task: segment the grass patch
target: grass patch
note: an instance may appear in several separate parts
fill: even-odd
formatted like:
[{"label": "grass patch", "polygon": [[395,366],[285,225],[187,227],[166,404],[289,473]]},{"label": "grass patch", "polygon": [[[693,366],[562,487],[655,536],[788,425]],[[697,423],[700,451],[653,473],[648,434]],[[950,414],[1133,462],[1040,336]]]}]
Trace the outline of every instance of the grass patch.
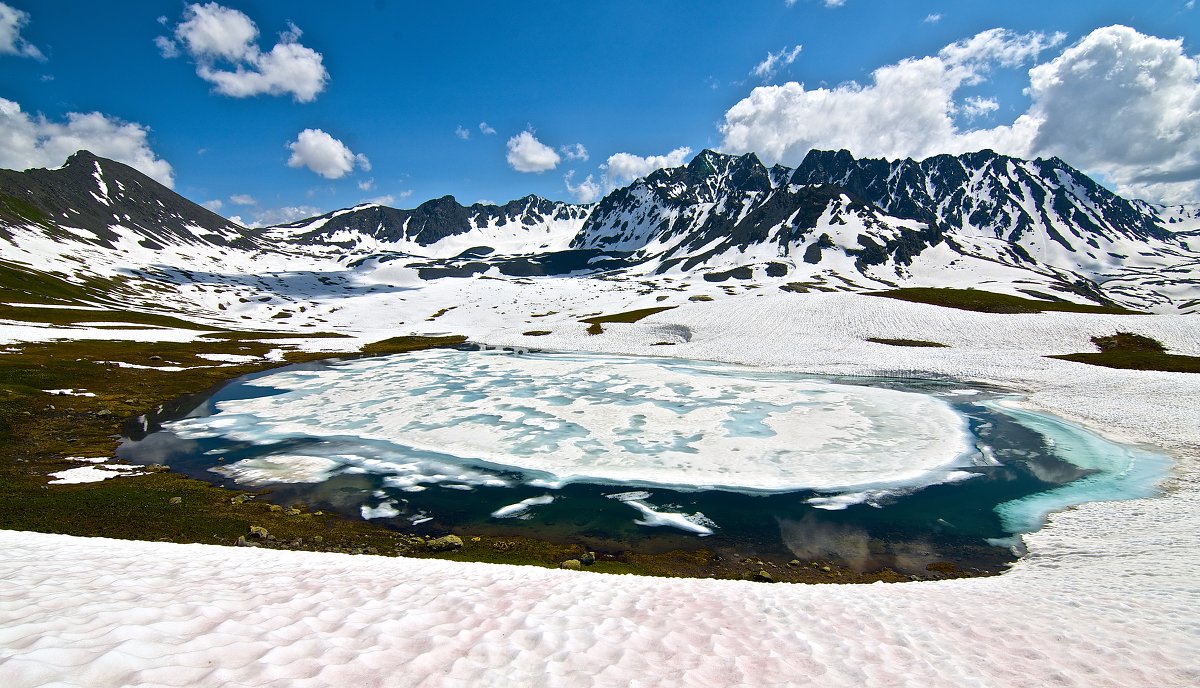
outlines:
[{"label": "grass patch", "polygon": [[866,341],[894,346],[909,347],[940,348],[945,348],[948,346],[941,343],[923,340],[918,340],[898,338],[867,338]]},{"label": "grass patch", "polygon": [[660,306],[658,307],[652,307],[612,314],[607,314],[584,318],[580,322],[591,324],[618,323],[634,323],[651,315],[672,309],[676,306]]},{"label": "grass patch", "polygon": [[1050,311],[1080,313],[1131,315],[1139,312],[1119,307],[1081,304],[1066,302],[1037,300],[973,289],[936,288],[914,287],[875,292],[866,292],[867,295],[876,296],[978,312],[1005,314],[1030,314]]},{"label": "grass patch", "polygon": [[[161,469],[146,474],[75,485],[47,485],[49,473],[85,464],[65,460],[69,456],[112,457],[124,420],[191,395],[204,394],[233,377],[295,362],[326,358],[337,354],[288,352],[284,362],[257,362],[221,368],[196,354],[266,354],[273,346],[243,338],[220,338],[186,342],[69,341],[15,345],[0,357],[0,528],[125,539],[230,545],[241,543],[264,548],[421,557],[555,567],[586,552],[582,543],[557,543],[530,537],[459,532],[463,547],[449,552],[430,552],[428,535],[314,510],[306,505],[273,503],[270,490],[249,491],[225,489]],[[801,582],[865,582],[903,579],[887,569],[858,575],[831,562],[752,561],[705,550],[648,553],[627,550],[596,553],[596,563],[584,567],[584,571],[678,577],[750,578],[758,570],[769,570],[774,580]],[[408,351],[463,342],[461,337],[401,337],[371,345],[372,352]],[[191,369],[173,372],[111,366],[106,359],[139,364],[178,363]],[[96,397],[49,395],[42,389],[85,388]],[[253,537],[251,526],[267,531]]]},{"label": "grass patch", "polygon": [[41,303],[48,301],[55,301],[71,303],[81,301],[89,297],[88,292],[83,288],[66,280],[44,272],[34,270],[4,261],[0,261],[0,292],[6,302]]},{"label": "grass patch", "polygon": [[1099,353],[1091,352],[1048,356],[1052,358],[1118,369],[1145,370],[1169,372],[1200,373],[1200,357],[1170,354],[1160,342],[1151,338],[1131,333],[1118,332],[1114,335],[1102,337],[1092,337],[1091,341],[1100,349]]},{"label": "grass patch", "polygon": [[391,338],[368,344],[362,347],[362,353],[375,355],[403,353],[425,349],[456,346],[465,343],[467,338],[459,335],[429,337],[421,336],[405,336]]},{"label": "grass patch", "polygon": [[67,326],[82,323],[102,322],[121,323],[194,330],[200,329],[213,330],[212,326],[201,325],[170,316],[143,312],[115,310],[84,310],[65,308],[22,306],[10,306],[0,303],[0,319],[5,319]]},{"label": "grass patch", "polygon": [[588,335],[598,335],[604,333],[603,324],[608,323],[634,323],[651,315],[676,308],[676,306],[658,306],[611,314],[603,314],[584,318],[579,321],[589,325],[586,331]]}]

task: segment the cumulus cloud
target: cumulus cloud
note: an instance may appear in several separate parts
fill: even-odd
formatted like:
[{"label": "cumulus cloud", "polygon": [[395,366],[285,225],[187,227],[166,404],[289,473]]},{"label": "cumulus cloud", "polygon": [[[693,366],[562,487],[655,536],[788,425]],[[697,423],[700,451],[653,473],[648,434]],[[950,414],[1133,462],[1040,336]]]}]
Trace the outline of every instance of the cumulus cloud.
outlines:
[{"label": "cumulus cloud", "polygon": [[455,129],[455,135],[459,138],[463,140],[468,140],[471,132],[467,129],[460,125]]},{"label": "cumulus cloud", "polygon": [[731,152],[754,151],[767,162],[798,163],[811,148],[846,148],[861,156],[922,157],[944,152],[961,152],[978,143],[955,127],[953,115],[958,107],[954,93],[963,86],[980,83],[995,63],[1009,64],[1036,56],[1039,51],[1061,39],[1038,33],[1018,34],[997,28],[948,46],[934,56],[907,59],[875,69],[869,84],[850,82],[834,87],[809,89],[797,82],[758,87],[727,111],[721,129],[724,136],[722,147]]},{"label": "cumulus cloud", "polygon": [[257,200],[252,196],[248,194],[234,194],[229,197],[230,202],[236,205],[249,206],[257,205]]},{"label": "cumulus cloud", "polygon": [[213,84],[215,92],[232,97],[247,97],[263,94],[278,95],[291,94],[297,102],[311,102],[323,90],[329,77],[321,54],[298,43],[303,32],[293,24],[279,35],[279,41],[266,53],[256,44],[260,32],[253,21],[242,12],[211,2],[204,4],[190,4],[185,7],[182,21],[176,26],[172,37],[158,36],[155,42],[164,58],[179,56],[181,46],[195,62],[197,75]]},{"label": "cumulus cloud", "polygon": [[660,168],[675,167],[684,164],[691,151],[689,147],[679,147],[664,155],[640,156],[623,152],[611,155],[603,166],[604,172],[603,178],[607,190],[627,185],[635,179],[643,177]]},{"label": "cumulus cloud", "polygon": [[514,170],[527,173],[538,173],[549,170],[554,169],[562,159],[553,149],[539,141],[530,130],[526,130],[517,135],[510,138],[507,143],[507,161]]},{"label": "cumulus cloud", "polygon": [[248,227],[262,227],[293,222],[323,214],[318,207],[300,205],[302,206],[288,206],[264,209],[256,213],[251,218],[245,218],[235,215],[227,218],[236,223]]},{"label": "cumulus cloud", "polygon": [[960,111],[969,118],[975,118],[999,110],[999,104],[997,100],[993,98],[987,98],[980,96],[974,96],[964,98]]},{"label": "cumulus cloud", "polygon": [[940,13],[930,13],[923,19],[923,23],[935,24],[939,22],[944,16]]},{"label": "cumulus cloud", "polygon": [[319,129],[304,129],[297,137],[295,141],[286,145],[292,152],[287,164],[294,168],[305,167],[327,179],[337,179],[345,176],[357,168],[368,171],[372,168],[366,155],[353,153],[344,143]]},{"label": "cumulus cloud", "polygon": [[959,99],[958,90],[987,81],[991,69],[1035,63],[1041,53],[1062,42],[1061,34],[1017,34],[996,28],[948,46],[934,56],[907,59],[875,70],[870,83],[810,89],[794,82],[757,88],[724,115],[722,148],[732,153],[755,151],[767,162],[798,163],[811,148],[846,148],[860,156],[921,158],[940,153],[956,153],[987,148],[1022,157],[1057,155],[1076,167],[1111,180],[1119,193],[1170,203],[1200,201],[1200,91],[1200,58],[1185,53],[1181,40],[1156,38],[1121,25],[1096,29],[1055,57],[1028,70],[1030,107],[1010,124],[986,128],[963,127],[955,116],[962,115],[967,121],[1000,109],[997,100],[978,96]]},{"label": "cumulus cloud", "polygon": [[591,203],[612,190],[624,186],[661,168],[684,165],[692,150],[687,147],[679,147],[663,155],[641,156],[624,152],[613,154],[600,167],[601,174],[598,179],[590,174],[577,184],[573,183],[576,172],[572,169],[563,178],[567,190],[579,203]]},{"label": "cumulus cloud", "polygon": [[777,71],[782,67],[792,64],[797,58],[802,50],[802,45],[797,45],[790,49],[784,48],[775,53],[769,53],[765,59],[753,68],[751,74],[760,78],[764,81],[768,81],[772,79]]},{"label": "cumulus cloud", "polygon": [[375,186],[375,178],[369,178],[367,179],[358,181],[357,184],[358,188],[363,191],[367,191],[372,190]]},{"label": "cumulus cloud", "polygon": [[481,121],[478,126],[480,131],[485,135],[492,135],[496,134],[496,130],[493,127],[489,126],[487,122]]},{"label": "cumulus cloud", "polygon": [[601,184],[595,181],[593,175],[589,175],[577,185],[572,185],[572,180],[575,174],[575,170],[571,170],[564,177],[564,182],[569,193],[580,203],[591,203],[598,199],[602,194]]},{"label": "cumulus cloud", "polygon": [[215,213],[219,212],[223,206],[223,202],[219,199],[214,199],[212,200],[206,201],[199,204],[203,207]]},{"label": "cumulus cloud", "polygon": [[567,160],[578,161],[586,161],[590,158],[587,149],[580,143],[562,146],[558,149]]},{"label": "cumulus cloud", "polygon": [[16,169],[20,170],[34,167],[56,167],[62,165],[65,159],[79,150],[86,149],[97,155],[125,163],[167,186],[173,186],[173,171],[171,165],[158,157],[150,147],[148,140],[149,129],[141,124],[125,122],[98,112],[84,113],[67,113],[65,121],[52,121],[40,114],[33,116],[24,112],[18,103],[0,97],[0,168]]},{"label": "cumulus cloud", "polygon": [[1125,193],[1167,202],[1200,202],[1200,88],[1200,57],[1185,54],[1181,39],[1165,39],[1145,35],[1122,25],[1095,30],[1055,59],[1031,69],[1029,90],[1033,105],[1025,116],[1033,133],[1029,148],[1036,153],[1057,155],[1078,166],[1103,173]]},{"label": "cumulus cloud", "polygon": [[21,37],[21,31],[29,22],[30,17],[29,13],[12,7],[0,1],[0,54],[14,55],[31,58],[41,61],[46,59],[42,52],[34,45]]}]

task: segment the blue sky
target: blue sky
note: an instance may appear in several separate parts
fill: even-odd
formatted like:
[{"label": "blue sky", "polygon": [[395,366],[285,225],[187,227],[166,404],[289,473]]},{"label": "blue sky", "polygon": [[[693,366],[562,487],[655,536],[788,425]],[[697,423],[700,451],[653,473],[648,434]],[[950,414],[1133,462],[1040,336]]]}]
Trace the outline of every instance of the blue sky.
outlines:
[{"label": "blue sky", "polygon": [[[1078,83],[1104,111],[1086,112],[1104,132],[1074,141],[1079,125],[1063,113],[1061,103],[1081,100],[1065,86],[1048,86],[1030,95],[1030,68],[1060,59],[1045,76],[1077,72],[1108,46],[1115,61],[1137,48],[1169,59],[1173,108],[1200,105],[1200,83],[1188,70],[1200,48],[1200,10],[1184,0],[1053,2],[810,0],[757,2],[435,3],[224,2],[196,8],[182,2],[88,2],[1,0],[17,17],[7,38],[0,8],[0,97],[20,107],[11,131],[30,130],[33,141],[0,142],[0,165],[40,162],[76,140],[109,136],[111,151],[171,179],[178,192],[248,221],[328,210],[380,197],[401,208],[450,193],[463,202],[502,201],[532,193],[558,199],[587,199],[656,165],[686,160],[703,148],[758,152],[766,162],[794,163],[808,147],[849,147],[857,155],[915,156],[983,144],[1021,154],[1056,153],[1125,192],[1165,200],[1195,200],[1200,154],[1179,141],[1196,138],[1200,125],[1180,114],[1168,127],[1130,102],[1110,106],[1138,120],[1112,122],[1095,81]],[[295,67],[324,69],[317,80],[237,77],[235,69],[267,71],[260,60],[278,44],[302,47]],[[254,22],[256,38],[191,34],[179,26],[197,15],[224,17],[223,30]],[[935,67],[900,94],[875,82],[875,69]],[[920,124],[922,103],[941,97],[950,129],[925,137],[938,127]],[[1121,132],[1155,138],[1159,158],[1121,151]],[[235,74],[225,89],[198,73],[205,67]],[[902,136],[886,113],[899,113],[917,129]],[[71,114],[101,113],[102,120],[70,127]],[[1023,114],[1039,123],[1037,130],[1012,126]],[[1113,24],[1132,28],[1130,34],[1094,33]],[[994,28],[1007,31],[969,44],[970,39]],[[945,51],[958,43],[970,57],[952,57]],[[1081,54],[1071,63],[1061,56],[1075,46]],[[1153,175],[1174,175],[1168,189]],[[938,64],[912,62],[941,54]]]}]

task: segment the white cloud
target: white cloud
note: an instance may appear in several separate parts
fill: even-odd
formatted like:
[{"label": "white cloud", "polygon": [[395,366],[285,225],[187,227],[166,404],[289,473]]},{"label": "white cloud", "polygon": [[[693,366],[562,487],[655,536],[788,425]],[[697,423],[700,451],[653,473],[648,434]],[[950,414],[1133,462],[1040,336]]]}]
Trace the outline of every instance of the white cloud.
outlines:
[{"label": "white cloud", "polygon": [[234,194],[229,197],[230,202],[236,205],[249,206],[257,205],[257,200],[252,196],[248,194]]},{"label": "white cloud", "polygon": [[753,68],[751,74],[760,78],[764,81],[769,81],[781,67],[787,66],[793,63],[802,51],[802,45],[796,45],[790,49],[784,48],[776,53],[769,53],[765,59]]},{"label": "white cloud", "polygon": [[987,128],[962,127],[954,118],[959,113],[970,119],[999,109],[999,102],[982,96],[958,99],[959,88],[984,83],[995,66],[1014,67],[1037,60],[1040,53],[1062,42],[1062,34],[1017,34],[996,28],[948,46],[934,56],[907,59],[876,69],[870,83],[811,89],[797,83],[759,87],[725,113],[722,149],[735,153],[754,151],[768,163],[797,164],[811,148],[845,148],[863,157],[916,158],[988,148],[1022,157],[1057,155],[1073,165],[1111,181],[1119,193],[1167,202],[1200,201],[1200,95],[1200,58],[1185,54],[1181,40],[1152,37],[1120,25],[1095,30],[1054,58],[1028,70],[1030,107],[1011,124]]},{"label": "white cloud", "polygon": [[[233,97],[247,97],[263,94],[278,95],[291,94],[297,102],[310,102],[323,90],[329,77],[321,54],[300,44],[301,30],[293,24],[279,35],[279,41],[265,54],[256,43],[259,32],[253,21],[242,12],[212,2],[205,4],[191,4],[185,8],[182,21],[174,28],[174,40],[161,36],[154,40],[164,58],[179,55],[180,44],[196,63],[197,75],[213,84],[216,92]],[[218,67],[218,63],[232,68]]]},{"label": "white cloud", "polygon": [[608,190],[627,185],[636,178],[643,177],[660,168],[675,167],[684,164],[691,151],[689,147],[679,147],[664,155],[650,156],[645,157],[623,152],[611,155],[602,167],[605,171],[603,176],[604,186]]},{"label": "white cloud", "polygon": [[219,199],[214,199],[212,200],[206,201],[199,204],[203,207],[217,214],[223,206],[223,202]]},{"label": "white cloud", "polygon": [[485,135],[492,135],[496,134],[496,130],[485,122],[481,121],[478,126],[480,131]]},{"label": "white cloud", "polygon": [[121,121],[98,112],[86,113],[67,113],[65,122],[54,122],[41,115],[31,116],[23,111],[18,103],[0,97],[0,167],[19,170],[35,167],[58,167],[71,155],[84,148],[97,155],[125,163],[167,186],[173,186],[173,171],[171,165],[157,156],[150,147],[148,141],[149,129],[143,125]]},{"label": "white cloud", "polygon": [[987,98],[980,96],[974,96],[965,98],[959,110],[969,118],[972,119],[999,110],[999,104],[997,100],[993,98]]},{"label": "white cloud", "polygon": [[562,159],[553,149],[537,140],[531,131],[527,130],[510,138],[507,143],[507,161],[514,170],[521,172],[541,172],[555,168]]},{"label": "white cloud", "polygon": [[923,23],[935,24],[939,22],[944,16],[940,13],[930,13],[923,19]]},{"label": "white cloud", "polygon": [[455,129],[455,135],[459,138],[463,140],[468,140],[471,132],[467,129],[460,125]]},{"label": "white cloud", "polygon": [[838,7],[844,5],[846,0],[824,0],[824,5],[829,8]]},{"label": "white cloud", "polygon": [[306,129],[300,133],[295,141],[286,145],[292,152],[287,164],[292,168],[305,167],[327,179],[338,179],[352,172],[356,167],[365,171],[370,171],[370,163],[365,155],[353,153],[345,144],[319,129]]},{"label": "white cloud", "polygon": [[1058,155],[1073,165],[1100,172],[1117,185],[1119,192],[1167,202],[1200,202],[1200,87],[1200,56],[1187,56],[1180,39],[1165,39],[1144,35],[1129,27],[1113,26],[1096,30],[1052,60],[1031,69],[1029,91],[1033,104],[1026,116],[1034,133],[1029,147],[1036,153]]},{"label": "white cloud", "polygon": [[590,158],[587,149],[580,143],[562,146],[558,149],[567,160],[578,161],[586,161]]},{"label": "white cloud", "polygon": [[34,45],[22,38],[20,34],[22,30],[29,22],[30,17],[29,13],[12,7],[0,1],[0,54],[16,55],[24,57],[29,57],[41,61],[46,59],[42,52]]},{"label": "white cloud", "polygon": [[573,195],[577,202],[586,204],[591,203],[598,199],[602,193],[601,185],[594,180],[593,175],[589,175],[581,182],[577,185],[572,185],[572,180],[575,174],[575,170],[571,170],[564,177],[564,182],[569,193]]},{"label": "white cloud", "polygon": [[384,194],[386,195],[378,196],[373,198],[365,199],[362,203],[378,204],[376,205],[391,206],[396,201],[396,197],[390,194]]},{"label": "white cloud", "polygon": [[[859,156],[884,157],[922,157],[945,152],[960,152],[981,146],[980,136],[958,131],[952,116],[958,107],[954,93],[964,85],[979,84],[996,64],[1014,65],[1022,59],[1030,59],[1061,38],[1038,33],[1020,34],[995,28],[946,47],[935,56],[911,58],[875,69],[870,84],[851,82],[834,87],[809,89],[797,82],[758,87],[727,111],[721,129],[724,136],[722,148],[730,152],[755,152],[767,163],[797,164],[811,148],[847,148]],[[988,142],[999,146],[1004,132],[996,132]]]},{"label": "white cloud", "polygon": [[372,190],[375,186],[375,178],[367,178],[369,179],[357,181],[358,188],[363,191],[367,191]]},{"label": "white cloud", "polygon": [[316,207],[310,206],[285,206],[276,208],[264,209],[254,214],[251,218],[245,219],[239,216],[229,216],[230,220],[245,227],[262,227],[288,223],[320,215],[323,211]]},{"label": "white cloud", "polygon": [[166,59],[172,59],[178,57],[180,54],[178,43],[164,36],[159,35],[153,41],[158,48],[162,57]]}]

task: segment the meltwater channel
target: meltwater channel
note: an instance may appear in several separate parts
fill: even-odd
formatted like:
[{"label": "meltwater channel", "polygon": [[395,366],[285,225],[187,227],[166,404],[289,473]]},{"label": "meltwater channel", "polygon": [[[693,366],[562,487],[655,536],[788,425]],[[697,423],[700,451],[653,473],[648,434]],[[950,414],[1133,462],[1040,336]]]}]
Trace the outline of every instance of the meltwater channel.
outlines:
[{"label": "meltwater channel", "polygon": [[1083,502],[1147,496],[1168,467],[1167,457],[1113,443],[1058,418],[1007,407],[1004,392],[956,381],[820,377],[698,361],[599,355],[441,349],[398,355],[304,364],[239,378],[205,399],[187,401],[129,435],[118,453],[127,460],[163,463],[183,473],[231,487],[272,489],[273,499],[382,520],[404,530],[514,533],[608,550],[634,546],[644,551],[692,547],[842,561],[860,570],[882,566],[908,570],[938,559],[986,560],[988,547],[1007,555],[1015,535],[1036,530],[1048,512]]}]

